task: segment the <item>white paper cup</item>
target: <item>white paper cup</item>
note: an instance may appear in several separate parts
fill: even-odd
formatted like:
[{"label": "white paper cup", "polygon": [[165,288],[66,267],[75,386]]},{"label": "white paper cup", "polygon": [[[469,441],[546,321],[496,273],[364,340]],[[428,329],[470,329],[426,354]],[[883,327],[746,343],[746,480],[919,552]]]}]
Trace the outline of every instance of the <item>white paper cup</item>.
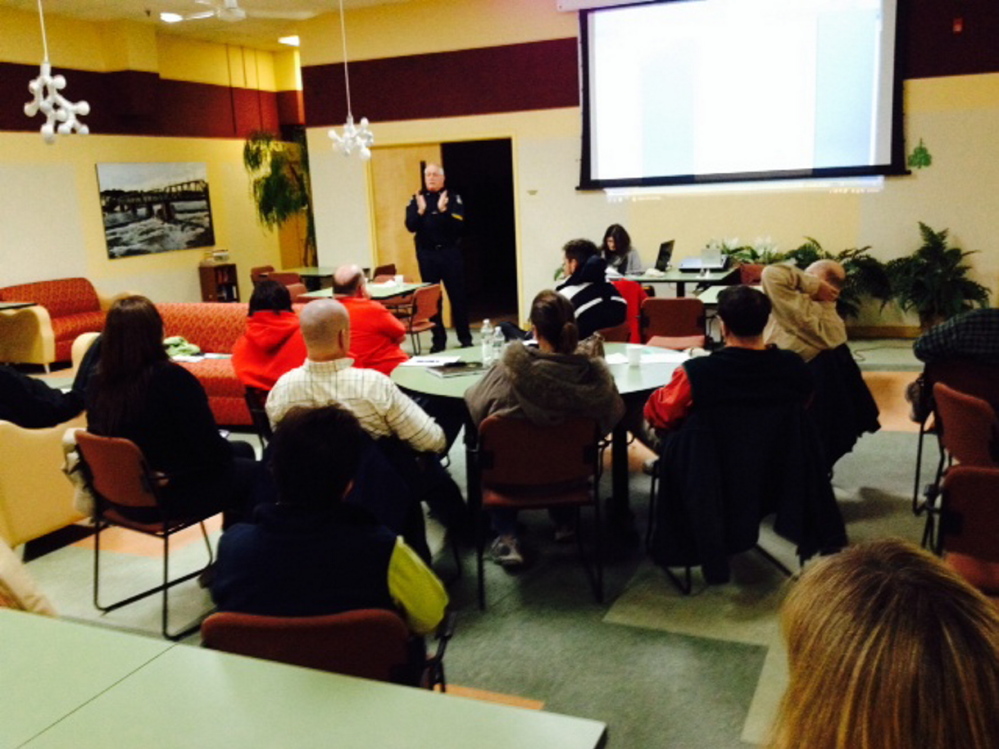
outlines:
[{"label": "white paper cup", "polygon": [[630,346],[627,350],[627,357],[629,366],[639,366],[641,363],[642,347],[638,346]]},{"label": "white paper cup", "polygon": [[402,284],[404,281],[404,276],[400,274],[396,274],[393,279],[395,284]]}]

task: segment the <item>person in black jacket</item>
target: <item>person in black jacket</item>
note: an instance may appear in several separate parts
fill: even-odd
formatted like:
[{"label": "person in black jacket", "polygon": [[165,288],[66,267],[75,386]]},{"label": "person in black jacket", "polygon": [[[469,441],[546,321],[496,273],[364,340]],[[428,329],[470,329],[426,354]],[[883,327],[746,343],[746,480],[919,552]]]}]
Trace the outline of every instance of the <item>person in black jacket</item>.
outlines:
[{"label": "person in black jacket", "polygon": [[[472,346],[468,316],[464,272],[464,261],[461,253],[460,238],[464,225],[464,207],[460,195],[444,189],[445,177],[443,167],[429,162],[424,169],[425,188],[414,195],[407,207],[405,221],[406,228],[413,233],[421,277],[424,282],[443,284],[451,305],[452,322],[462,348]],[[439,308],[438,313],[432,319],[436,324],[432,331],[432,353],[443,351],[446,345],[446,333]]]},{"label": "person in black jacket", "polygon": [[0,366],[0,420],[9,421],[23,428],[40,428],[56,426],[78,415],[83,409],[83,396],[75,390],[66,393],[51,387],[41,380],[28,376],[8,366]]},{"label": "person in black jacket", "polygon": [[[201,511],[207,507],[227,512],[226,524],[246,514],[256,473],[252,446],[246,443],[230,443],[220,435],[205,393],[195,376],[179,365],[170,362],[163,346],[163,322],[153,303],[143,296],[129,296],[115,301],[108,313],[96,369],[88,384],[86,397],[88,430],[98,435],[127,438],[137,444],[151,468],[168,476],[163,495],[169,512],[179,515]],[[134,509],[134,520],[156,519]]]},{"label": "person in black jacket", "polygon": [[566,243],[563,248],[563,270],[567,277],[555,290],[568,299],[574,307],[580,339],[585,339],[598,330],[623,324],[627,317],[627,304],[624,298],[606,278],[607,264],[594,243],[584,239],[575,239]]}]

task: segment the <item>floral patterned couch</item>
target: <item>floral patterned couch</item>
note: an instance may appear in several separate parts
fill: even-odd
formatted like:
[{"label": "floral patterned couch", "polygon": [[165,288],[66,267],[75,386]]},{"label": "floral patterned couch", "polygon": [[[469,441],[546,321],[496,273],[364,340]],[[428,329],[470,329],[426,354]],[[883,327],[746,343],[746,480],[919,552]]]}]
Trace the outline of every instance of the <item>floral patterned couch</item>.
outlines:
[{"label": "floral patterned couch", "polygon": [[82,278],[67,278],[49,281],[42,281],[0,288],[0,301],[34,302],[35,306],[0,313],[0,361],[16,363],[48,364],[69,360],[73,341],[82,333],[103,331],[106,311],[115,299],[99,295],[89,280]]}]

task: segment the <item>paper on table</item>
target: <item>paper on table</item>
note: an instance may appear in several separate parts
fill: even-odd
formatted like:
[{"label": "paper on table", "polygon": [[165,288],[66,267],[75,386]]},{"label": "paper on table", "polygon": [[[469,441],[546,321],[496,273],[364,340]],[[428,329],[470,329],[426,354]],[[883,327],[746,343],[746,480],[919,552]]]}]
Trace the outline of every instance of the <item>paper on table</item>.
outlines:
[{"label": "paper on table", "polygon": [[[642,350],[641,363],[680,363],[685,361],[690,358],[686,352],[682,351],[667,350],[663,349],[659,350],[653,350],[646,348]],[[614,353],[606,355],[605,360],[608,364],[628,364],[628,359],[626,353]]]},{"label": "paper on table", "polygon": [[460,356],[415,356],[400,364],[400,366],[439,366],[460,361]]}]

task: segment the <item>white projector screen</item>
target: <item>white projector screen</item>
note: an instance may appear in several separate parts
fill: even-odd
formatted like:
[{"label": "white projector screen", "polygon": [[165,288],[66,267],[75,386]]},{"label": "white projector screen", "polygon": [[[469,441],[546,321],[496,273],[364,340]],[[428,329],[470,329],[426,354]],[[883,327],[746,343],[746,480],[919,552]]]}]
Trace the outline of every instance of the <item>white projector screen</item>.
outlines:
[{"label": "white projector screen", "polygon": [[628,186],[904,173],[904,148],[901,135],[901,89],[896,67],[896,0],[674,0],[580,12],[583,59],[583,148],[581,189]]}]

